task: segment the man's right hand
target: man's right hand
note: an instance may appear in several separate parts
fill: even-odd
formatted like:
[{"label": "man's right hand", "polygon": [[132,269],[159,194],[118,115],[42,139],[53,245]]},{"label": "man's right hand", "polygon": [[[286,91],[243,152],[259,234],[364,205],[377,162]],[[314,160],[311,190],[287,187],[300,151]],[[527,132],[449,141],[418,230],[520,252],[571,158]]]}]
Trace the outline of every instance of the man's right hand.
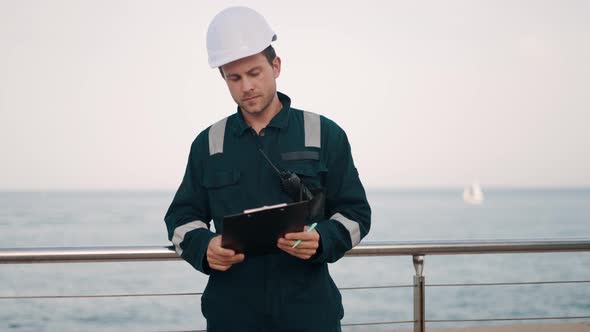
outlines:
[{"label": "man's right hand", "polygon": [[209,266],[213,269],[221,271],[226,271],[234,264],[242,262],[245,258],[244,254],[236,254],[234,250],[223,248],[221,245],[221,234],[211,239],[208,245],[207,252],[207,259]]}]

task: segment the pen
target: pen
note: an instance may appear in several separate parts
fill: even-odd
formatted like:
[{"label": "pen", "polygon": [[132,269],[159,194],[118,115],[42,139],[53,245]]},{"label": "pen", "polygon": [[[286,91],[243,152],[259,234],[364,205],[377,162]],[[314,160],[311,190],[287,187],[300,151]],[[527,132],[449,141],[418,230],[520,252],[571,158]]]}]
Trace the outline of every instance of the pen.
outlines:
[{"label": "pen", "polygon": [[[307,232],[311,232],[317,225],[317,223],[315,222],[305,231]],[[293,248],[297,247],[302,241],[303,240],[297,240],[293,246],[291,247]]]}]

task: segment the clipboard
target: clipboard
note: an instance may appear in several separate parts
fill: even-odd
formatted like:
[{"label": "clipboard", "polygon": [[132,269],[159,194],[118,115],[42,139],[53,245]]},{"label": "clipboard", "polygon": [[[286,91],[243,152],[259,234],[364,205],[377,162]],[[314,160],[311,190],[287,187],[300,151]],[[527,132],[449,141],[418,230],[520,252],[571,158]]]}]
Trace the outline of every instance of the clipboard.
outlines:
[{"label": "clipboard", "polygon": [[285,234],[292,232],[302,232],[308,220],[309,212],[309,201],[303,201],[289,204],[285,203],[271,206],[247,210],[242,213],[233,215],[225,216],[223,220],[222,235],[222,247],[232,249],[239,253],[244,253],[248,255],[262,255],[281,252],[277,245],[277,240]]}]

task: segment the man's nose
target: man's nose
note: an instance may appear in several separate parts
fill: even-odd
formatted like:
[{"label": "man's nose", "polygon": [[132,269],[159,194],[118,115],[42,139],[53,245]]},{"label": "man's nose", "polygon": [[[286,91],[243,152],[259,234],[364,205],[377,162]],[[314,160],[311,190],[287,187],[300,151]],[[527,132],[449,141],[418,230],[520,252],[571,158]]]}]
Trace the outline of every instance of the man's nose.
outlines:
[{"label": "man's nose", "polygon": [[242,91],[245,92],[253,90],[254,86],[252,81],[248,78],[243,78],[242,81]]}]

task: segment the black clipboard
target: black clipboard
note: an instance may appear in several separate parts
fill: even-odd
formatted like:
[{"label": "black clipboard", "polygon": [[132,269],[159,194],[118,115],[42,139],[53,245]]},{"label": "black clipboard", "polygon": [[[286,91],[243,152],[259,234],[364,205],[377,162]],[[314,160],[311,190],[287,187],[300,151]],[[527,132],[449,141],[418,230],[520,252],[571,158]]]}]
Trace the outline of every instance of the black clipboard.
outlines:
[{"label": "black clipboard", "polygon": [[280,252],[276,241],[286,233],[303,231],[309,216],[309,201],[304,201],[289,204],[280,204],[272,206],[248,210],[243,213],[233,215],[225,216],[223,220],[222,235],[222,247],[232,249],[239,253],[244,253],[247,255],[262,255]]}]

